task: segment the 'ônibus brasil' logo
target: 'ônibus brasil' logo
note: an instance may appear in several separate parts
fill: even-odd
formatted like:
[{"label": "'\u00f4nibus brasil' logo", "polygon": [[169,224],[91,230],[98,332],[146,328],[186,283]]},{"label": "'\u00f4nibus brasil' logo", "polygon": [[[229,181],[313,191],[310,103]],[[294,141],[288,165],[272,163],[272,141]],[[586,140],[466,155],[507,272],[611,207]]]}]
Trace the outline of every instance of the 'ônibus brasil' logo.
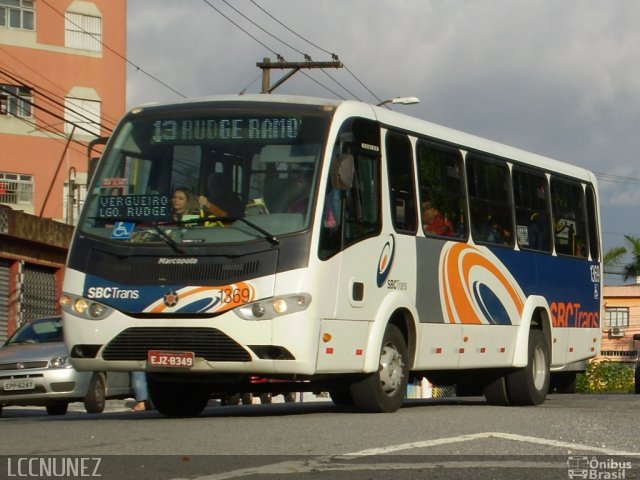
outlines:
[{"label": "'\u00f4nibus brasil' logo", "polygon": [[389,235],[388,239],[383,247],[378,263],[377,270],[377,274],[376,278],[378,287],[382,287],[389,275],[393,262],[395,254],[395,240],[393,235]]}]

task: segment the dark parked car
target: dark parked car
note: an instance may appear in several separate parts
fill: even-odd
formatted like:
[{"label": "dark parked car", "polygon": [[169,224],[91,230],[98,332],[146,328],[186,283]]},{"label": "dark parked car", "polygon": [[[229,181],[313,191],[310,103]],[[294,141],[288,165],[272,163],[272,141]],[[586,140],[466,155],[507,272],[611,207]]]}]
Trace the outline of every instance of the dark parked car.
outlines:
[{"label": "dark parked car", "polygon": [[78,372],[72,367],[64,342],[61,316],[53,316],[32,321],[21,326],[0,349],[0,415],[4,406],[17,405],[45,406],[50,415],[65,415],[70,402],[83,401],[87,413],[99,413],[104,410],[106,400],[110,398],[126,398],[133,397],[129,373],[101,372]]}]

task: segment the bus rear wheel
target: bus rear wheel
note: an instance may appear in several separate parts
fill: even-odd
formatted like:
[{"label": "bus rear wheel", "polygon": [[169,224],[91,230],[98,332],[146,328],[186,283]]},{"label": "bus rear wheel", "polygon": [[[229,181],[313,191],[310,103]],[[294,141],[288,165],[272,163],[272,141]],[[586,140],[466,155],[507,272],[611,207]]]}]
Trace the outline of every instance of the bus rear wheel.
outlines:
[{"label": "bus rear wheel", "polygon": [[377,413],[382,412],[393,412],[400,408],[406,395],[408,377],[407,348],[406,340],[399,329],[394,324],[389,324],[386,329],[381,347],[378,371],[352,384],[350,388],[352,400],[355,407],[364,411]]},{"label": "bus rear wheel", "polygon": [[191,417],[199,415],[205,409],[210,397],[210,392],[205,386],[195,383],[188,383],[165,381],[159,380],[149,374],[148,383],[148,389],[151,400],[157,410],[162,414],[169,417]]},{"label": "bus rear wheel", "polygon": [[527,366],[508,374],[506,380],[509,397],[513,405],[538,405],[544,402],[549,389],[550,377],[550,360],[549,347],[543,332],[541,330],[533,329],[529,332],[528,351],[528,361]]}]

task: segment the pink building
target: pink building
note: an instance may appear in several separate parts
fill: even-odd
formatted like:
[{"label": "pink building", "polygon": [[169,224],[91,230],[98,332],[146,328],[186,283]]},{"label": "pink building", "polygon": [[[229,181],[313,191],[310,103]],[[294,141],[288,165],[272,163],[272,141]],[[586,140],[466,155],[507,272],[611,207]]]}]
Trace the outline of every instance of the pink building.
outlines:
[{"label": "pink building", "polygon": [[[51,221],[74,224],[86,190],[89,143],[99,137],[108,136],[125,110],[126,64],[126,0],[0,0],[0,341],[20,323],[40,315],[56,313],[61,273],[64,266],[64,256],[59,250],[67,248],[57,240],[68,238],[68,232],[62,233]],[[51,241],[52,232],[56,232],[56,241]]]},{"label": "pink building", "polygon": [[66,222],[75,210],[65,206],[70,199],[77,204],[82,195],[81,187],[67,191],[69,179],[77,185],[86,184],[88,142],[100,136],[108,136],[125,109],[126,65],[126,0],[0,0],[0,165],[0,203],[25,212]]},{"label": "pink building", "polygon": [[640,282],[636,284],[604,287],[604,318],[601,323],[603,334],[602,339],[601,356],[597,359],[623,362],[631,362],[635,360],[638,346],[633,340],[633,334],[640,334]]}]

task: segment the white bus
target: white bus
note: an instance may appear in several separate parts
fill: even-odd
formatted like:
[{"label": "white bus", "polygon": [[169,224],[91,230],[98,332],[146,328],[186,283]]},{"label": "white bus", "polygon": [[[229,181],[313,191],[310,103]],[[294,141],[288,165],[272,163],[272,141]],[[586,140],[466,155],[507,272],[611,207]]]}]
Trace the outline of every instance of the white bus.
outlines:
[{"label": "white bus", "polygon": [[[152,401],[164,415],[198,415],[210,399],[238,392],[328,391],[334,403],[372,412],[395,412],[404,401],[408,381],[426,376],[435,385],[456,385],[459,393],[483,393],[489,403],[501,405],[539,405],[547,395],[552,369],[597,355],[600,343],[601,251],[596,180],[592,172],[361,102],[268,95],[244,95],[133,108],[120,122],[98,164],[70,249],[62,296],[66,341],[76,369],[104,371],[147,371]],[[171,211],[176,188],[192,203],[187,214]]]}]

